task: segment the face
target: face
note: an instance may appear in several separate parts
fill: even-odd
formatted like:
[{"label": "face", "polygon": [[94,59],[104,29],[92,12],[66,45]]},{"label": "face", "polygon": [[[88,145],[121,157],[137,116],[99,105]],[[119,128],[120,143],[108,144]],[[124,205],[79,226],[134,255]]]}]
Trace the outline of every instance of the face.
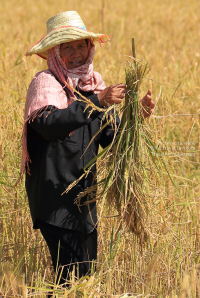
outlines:
[{"label": "face", "polygon": [[87,44],[85,39],[81,40],[78,40],[66,43],[61,44],[60,49],[60,55],[64,60],[68,69],[72,69],[83,65],[85,63],[89,53]]}]

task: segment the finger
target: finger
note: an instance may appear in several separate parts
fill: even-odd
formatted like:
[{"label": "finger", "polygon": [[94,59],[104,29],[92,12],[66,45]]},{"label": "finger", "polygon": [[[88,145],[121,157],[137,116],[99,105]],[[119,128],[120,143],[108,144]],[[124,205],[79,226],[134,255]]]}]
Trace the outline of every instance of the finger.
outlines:
[{"label": "finger", "polygon": [[155,106],[155,104],[152,100],[149,102],[145,101],[147,102],[142,102],[142,106],[145,108],[148,108],[153,109]]},{"label": "finger", "polygon": [[152,97],[150,95],[146,95],[142,100],[142,105],[145,106],[149,106],[152,101]]},{"label": "finger", "polygon": [[118,84],[117,86],[116,84],[115,90],[117,90],[121,92],[126,93],[126,85],[124,84]]},{"label": "finger", "polygon": [[119,91],[120,90],[124,92],[126,92],[126,85],[121,83],[120,84],[112,85],[109,87],[110,92]]},{"label": "finger", "polygon": [[124,83],[121,83],[114,85],[119,88],[124,88],[125,87],[126,89],[126,85]]},{"label": "finger", "polygon": [[156,106],[155,105],[153,101],[151,101],[149,106],[151,110],[152,109]]},{"label": "finger", "polygon": [[117,97],[118,98],[123,99],[125,97],[125,93],[124,92],[120,92]]},{"label": "finger", "polygon": [[120,99],[123,99],[125,96],[124,92],[123,94],[122,92],[119,96]]},{"label": "finger", "polygon": [[107,95],[106,97],[110,99],[119,98],[124,98],[125,94],[126,93],[122,90],[121,89],[117,90],[114,90]]},{"label": "finger", "polygon": [[108,88],[113,89],[124,88],[124,86],[127,86],[125,84],[121,83],[113,85],[112,85]]},{"label": "finger", "polygon": [[143,100],[145,100],[151,98],[152,100],[151,94],[152,96],[152,93],[150,89],[149,89],[146,94],[143,98]]},{"label": "finger", "polygon": [[118,104],[122,102],[122,98],[116,97],[109,100],[110,105],[111,104],[115,104],[113,103]]},{"label": "finger", "polygon": [[120,104],[122,101],[122,99],[118,99],[120,98],[114,100],[115,105],[116,104]]},{"label": "finger", "polygon": [[148,88],[147,95],[151,95],[152,93],[153,92],[149,89]]},{"label": "finger", "polygon": [[126,93],[127,89],[125,84],[124,86],[123,86],[120,88],[123,93]]},{"label": "finger", "polygon": [[126,86],[125,87],[121,89],[121,92],[125,95],[127,91]]},{"label": "finger", "polygon": [[143,111],[143,115],[145,119],[146,118],[148,117],[152,114],[152,110],[151,109],[147,110],[146,109]]}]

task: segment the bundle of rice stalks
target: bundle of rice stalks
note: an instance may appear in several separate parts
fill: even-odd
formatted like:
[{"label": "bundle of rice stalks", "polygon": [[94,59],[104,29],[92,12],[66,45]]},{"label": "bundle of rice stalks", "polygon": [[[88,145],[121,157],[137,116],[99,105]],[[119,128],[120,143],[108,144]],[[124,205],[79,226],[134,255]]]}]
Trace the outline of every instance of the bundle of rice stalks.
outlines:
[{"label": "bundle of rice stalks", "polygon": [[[143,183],[146,160],[154,165],[158,172],[161,172],[160,164],[168,172],[164,161],[157,148],[152,141],[152,137],[147,127],[144,123],[144,118],[143,114],[144,110],[138,95],[138,90],[143,78],[145,77],[148,71],[147,64],[141,62],[134,57],[129,57],[125,70],[127,90],[124,104],[118,112],[121,116],[121,123],[117,133],[111,145],[105,148],[99,155],[89,162],[85,169],[85,173],[76,181],[69,186],[66,192],[70,190],[81,179],[88,174],[94,163],[98,160],[98,171],[100,175],[106,177],[97,183],[99,184],[98,198],[101,198],[101,211],[106,201],[114,203],[120,217],[120,221],[118,231],[123,227],[128,227],[139,239],[141,244],[147,240],[149,234],[146,222],[150,206],[149,205],[148,195],[144,192]],[[79,194],[76,202],[79,206],[82,197],[94,192],[94,186]],[[110,107],[105,113],[106,121],[115,123],[115,114],[116,110],[110,115]],[[133,56],[135,56],[134,43],[133,39]],[[106,173],[105,172],[105,164],[107,164]],[[87,203],[92,202],[88,199]],[[155,158],[155,152],[158,158]],[[81,100],[85,100],[83,96]],[[90,105],[87,101],[89,107]]]},{"label": "bundle of rice stalks", "polygon": [[118,136],[112,149],[112,154],[110,158],[110,171],[104,191],[107,195],[108,200],[114,200],[117,209],[122,221],[125,223],[128,228],[138,236],[143,243],[147,238],[147,232],[144,227],[144,221],[147,210],[146,197],[142,188],[143,180],[143,166],[140,154],[142,153],[141,142],[141,136],[144,132],[142,127],[143,121],[143,113],[141,104],[138,95],[138,87],[147,72],[147,66],[132,58],[132,62],[128,61],[128,64],[125,70],[126,76],[127,93],[125,97],[125,103],[122,109],[122,114],[121,123]]}]

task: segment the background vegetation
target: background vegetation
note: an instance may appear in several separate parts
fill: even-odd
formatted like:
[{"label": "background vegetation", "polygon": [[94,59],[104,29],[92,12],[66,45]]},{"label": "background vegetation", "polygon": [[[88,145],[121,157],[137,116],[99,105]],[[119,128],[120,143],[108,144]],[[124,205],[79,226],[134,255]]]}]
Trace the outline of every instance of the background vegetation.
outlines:
[{"label": "background vegetation", "polygon": [[131,0],[95,0],[67,0],[42,0],[1,0],[0,5],[1,22],[0,27],[0,181],[1,188],[0,215],[1,238],[0,243],[0,295],[19,297],[34,296],[45,297],[45,293],[54,277],[48,250],[39,232],[33,230],[23,183],[15,188],[13,187],[19,175],[20,160],[21,154],[20,147],[24,105],[27,89],[35,73],[46,68],[46,62],[37,56],[25,58],[24,53],[45,34],[45,23],[48,18],[61,11],[78,10],[89,31],[108,33],[111,37],[111,41],[101,47],[97,44],[94,64],[95,70],[101,73],[107,85],[125,81],[124,69],[127,55],[131,55],[131,38],[135,37],[137,57],[146,60],[151,68],[148,79],[144,80],[140,90],[141,96],[150,88],[156,105],[154,115],[146,122],[150,127],[156,144],[162,152],[176,186],[171,183],[164,170],[159,177],[149,167],[145,189],[149,196],[152,208],[149,217],[149,228],[152,234],[146,246],[141,248],[135,237],[125,229],[117,234],[118,220],[116,211],[110,203],[104,206],[103,215],[99,227],[99,248],[97,272],[90,278],[74,282],[70,292],[64,292],[58,289],[54,290],[57,296],[84,297],[200,297],[199,258],[200,249],[199,240],[199,205],[200,189],[199,185],[200,139],[200,71],[199,67],[200,59],[200,0],[145,0],[141,1]]}]

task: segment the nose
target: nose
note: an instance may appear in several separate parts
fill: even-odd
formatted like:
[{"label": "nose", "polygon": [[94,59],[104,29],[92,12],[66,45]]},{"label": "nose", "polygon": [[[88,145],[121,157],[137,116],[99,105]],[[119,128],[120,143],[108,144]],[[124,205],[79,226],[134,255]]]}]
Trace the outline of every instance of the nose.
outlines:
[{"label": "nose", "polygon": [[80,52],[79,49],[74,47],[72,50],[72,55],[75,56],[79,56]]}]

